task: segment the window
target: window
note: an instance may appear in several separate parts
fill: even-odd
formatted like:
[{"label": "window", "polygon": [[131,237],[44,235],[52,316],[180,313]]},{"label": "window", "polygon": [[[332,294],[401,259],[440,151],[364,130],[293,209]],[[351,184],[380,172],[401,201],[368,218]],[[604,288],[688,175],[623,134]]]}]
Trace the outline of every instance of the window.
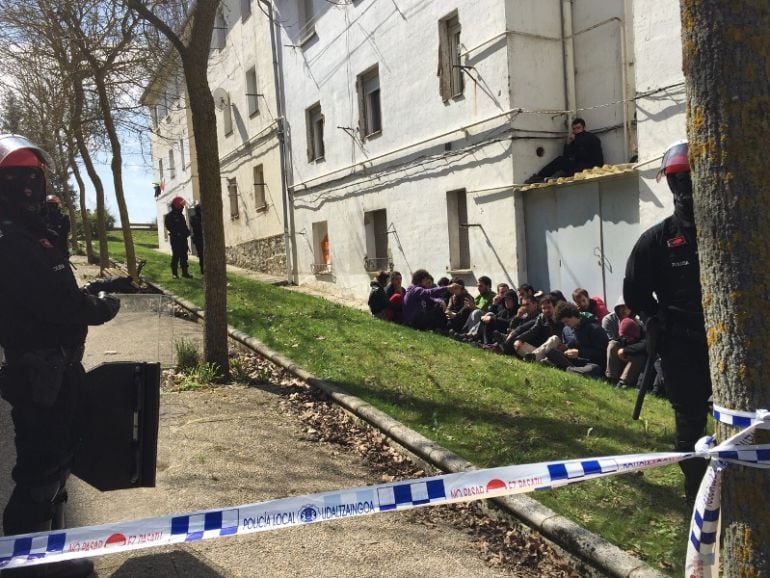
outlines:
[{"label": "window", "polygon": [[180,167],[183,174],[185,171],[186,158],[185,153],[185,143],[184,138],[179,138],[180,161]]},{"label": "window", "polygon": [[312,224],[314,261],[311,269],[316,274],[327,274],[331,273],[331,268],[330,245],[328,231],[328,226],[326,221],[318,222]]},{"label": "window", "polygon": [[385,209],[381,209],[364,213],[364,222],[366,246],[365,269],[370,272],[390,269],[391,265],[389,257],[388,246],[387,219],[387,214]]},{"label": "window", "polygon": [[359,129],[362,139],[381,133],[382,129],[380,101],[380,86],[378,70],[378,66],[375,66],[357,77],[357,87],[359,102]]},{"label": "window", "polygon": [[256,67],[251,67],[246,73],[246,92],[249,116],[253,116],[259,112],[259,99],[257,80]]},{"label": "window", "polygon": [[230,178],[232,179],[227,179],[227,187],[229,199],[231,220],[239,219],[238,198],[238,192],[237,183],[235,178]]},{"label": "window", "polygon": [[151,120],[152,126],[153,128],[157,128],[158,124],[158,107],[153,105],[150,109]]},{"label": "window", "polygon": [[251,14],[251,0],[241,0],[241,14],[242,22],[244,22],[248,19]]},{"label": "window", "polygon": [[169,179],[174,179],[176,175],[174,157],[173,147],[169,149],[168,156]]},{"label": "window", "polygon": [[470,250],[468,234],[468,223],[467,202],[466,189],[451,191],[447,193],[447,206],[450,260],[450,269],[454,271],[459,270],[466,270],[471,268],[470,261]]},{"label": "window", "polygon": [[439,64],[440,94],[444,101],[462,95],[464,88],[463,72],[461,67],[460,56],[461,49],[460,38],[461,27],[459,21],[458,14],[454,14],[439,21]]},{"label": "window", "polygon": [[266,209],[267,207],[265,192],[265,187],[263,165],[259,164],[253,168],[253,179],[255,206],[256,210]]},{"label": "window", "polygon": [[158,159],[159,183],[160,181],[161,185],[164,181],[164,170],[163,159]]},{"label": "window", "polygon": [[223,110],[223,121],[224,135],[227,136],[233,133],[233,118],[230,97],[229,93],[228,93],[224,103]]},{"label": "window", "polygon": [[227,25],[223,11],[220,9],[217,13],[215,23],[215,27],[214,44],[213,48],[221,50],[225,48],[226,44]]},{"label": "window", "polygon": [[298,6],[299,44],[303,44],[315,35],[314,22],[314,0],[298,0]]},{"label": "window", "polygon": [[307,148],[308,162],[312,162],[322,160],[325,154],[324,139],[324,117],[322,113],[320,103],[317,103],[306,110],[307,142]]}]

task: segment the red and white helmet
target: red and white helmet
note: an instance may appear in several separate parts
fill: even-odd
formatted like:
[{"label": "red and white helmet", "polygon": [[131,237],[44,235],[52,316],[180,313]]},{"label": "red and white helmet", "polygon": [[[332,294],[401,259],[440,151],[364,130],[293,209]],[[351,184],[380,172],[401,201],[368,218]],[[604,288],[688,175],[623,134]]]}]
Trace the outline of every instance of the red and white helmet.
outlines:
[{"label": "red and white helmet", "polygon": [[52,204],[57,206],[61,206],[61,202],[58,196],[56,195],[51,194],[46,196],[46,203],[48,204]]},{"label": "red and white helmet", "polygon": [[656,181],[660,182],[663,177],[679,173],[687,172],[691,172],[688,155],[688,141],[684,139],[672,143],[666,150],[663,157],[660,168],[656,176]]},{"label": "red and white helmet", "polygon": [[1,134],[0,139],[0,210],[8,216],[17,216],[24,215],[31,216],[38,215],[44,210],[47,186],[46,169],[53,170],[54,164],[51,158],[46,152],[23,136],[12,134]]},{"label": "red and white helmet", "polygon": [[186,203],[185,199],[181,196],[177,196],[172,199],[171,203],[171,207],[174,209],[179,210],[183,209]]},{"label": "red and white helmet", "polygon": [[0,168],[21,167],[27,167],[38,168],[42,170],[46,168],[52,171],[56,169],[53,161],[49,155],[42,149],[24,137],[19,135],[11,134],[2,134],[0,137]]}]

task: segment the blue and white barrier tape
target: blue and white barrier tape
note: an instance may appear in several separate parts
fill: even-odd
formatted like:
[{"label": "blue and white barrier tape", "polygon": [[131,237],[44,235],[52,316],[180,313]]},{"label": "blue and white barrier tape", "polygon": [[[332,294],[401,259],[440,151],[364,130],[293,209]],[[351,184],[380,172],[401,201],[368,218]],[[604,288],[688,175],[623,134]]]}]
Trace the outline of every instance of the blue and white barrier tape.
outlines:
[{"label": "blue and white barrier tape", "polygon": [[714,437],[708,436],[699,441],[695,448],[697,456],[706,453],[712,458],[697,494],[691,523],[685,568],[685,575],[691,578],[717,578],[719,570],[719,543],[722,475],[724,470],[730,463],[759,468],[770,468],[770,445],[752,445],[755,429],[770,429],[770,412],[763,410],[755,412],[746,412],[714,406],[714,417],[720,422],[744,428],[721,444],[715,447]]},{"label": "blue and white barrier tape", "polygon": [[[200,540],[279,529],[319,522],[433,505],[466,502],[553,488],[592,479],[674,464],[693,457],[709,458],[728,453],[747,465],[770,467],[770,444],[761,446],[741,445],[740,450],[729,443],[732,439],[714,448],[704,446],[695,452],[685,453],[675,452],[627,455],[502,467],[443,475],[427,478],[288,498],[222,509],[215,509],[173,516],[166,516],[44,533],[29,534],[0,538],[0,568],[13,568]],[[701,521],[693,526],[693,564],[705,567],[713,548],[713,508],[708,506],[694,512]],[[705,574],[692,574],[697,578],[710,576]]]}]

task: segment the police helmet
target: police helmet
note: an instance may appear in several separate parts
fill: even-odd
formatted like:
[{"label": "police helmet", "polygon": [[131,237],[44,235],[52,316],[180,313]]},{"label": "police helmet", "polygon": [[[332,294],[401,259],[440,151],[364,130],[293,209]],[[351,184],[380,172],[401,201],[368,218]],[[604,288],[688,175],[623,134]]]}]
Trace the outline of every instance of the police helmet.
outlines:
[{"label": "police helmet", "polygon": [[178,196],[173,198],[171,202],[171,206],[173,209],[180,210],[185,206],[185,201],[183,197]]},{"label": "police helmet", "polygon": [[46,152],[23,136],[12,134],[1,134],[0,139],[0,206],[7,208],[12,212],[20,212],[28,214],[40,213],[44,208],[46,196],[46,170],[54,170],[54,164],[51,158]]},{"label": "police helmet", "polygon": [[664,153],[660,168],[655,179],[659,182],[665,175],[670,189],[675,196],[692,197],[692,191],[691,170],[688,155],[688,140],[680,140],[670,145]]},{"label": "police helmet", "polygon": [[61,202],[58,196],[56,195],[51,194],[46,197],[46,203],[50,205],[52,205],[61,206]]}]

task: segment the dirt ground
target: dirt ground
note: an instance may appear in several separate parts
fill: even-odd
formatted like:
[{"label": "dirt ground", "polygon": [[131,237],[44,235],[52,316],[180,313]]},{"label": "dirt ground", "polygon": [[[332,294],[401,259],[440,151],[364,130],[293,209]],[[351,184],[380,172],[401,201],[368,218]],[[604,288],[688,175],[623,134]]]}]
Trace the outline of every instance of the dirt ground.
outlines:
[{"label": "dirt ground", "polygon": [[[256,355],[241,352],[241,384],[183,391],[173,370],[165,373],[161,401],[156,488],[102,493],[73,477],[67,514],[70,526],[80,526],[238,505],[283,497],[368,485],[403,477],[416,477],[425,473],[387,445],[381,434],[357,423],[304,384]],[[399,512],[107,556],[94,560],[101,578],[310,576],[317,577],[436,576],[459,577],[538,576],[577,577],[543,541],[488,519],[475,508],[454,506]],[[200,343],[202,325],[172,316],[160,298],[127,300],[118,317],[107,325],[91,328],[84,362],[89,368],[106,361],[159,360],[166,368],[172,364],[175,341],[182,337]],[[12,487],[9,472],[14,460],[9,408],[3,401],[0,407],[0,434],[4,438],[0,458],[0,501],[4,504]],[[88,268],[79,265],[78,275],[88,277]]]}]

